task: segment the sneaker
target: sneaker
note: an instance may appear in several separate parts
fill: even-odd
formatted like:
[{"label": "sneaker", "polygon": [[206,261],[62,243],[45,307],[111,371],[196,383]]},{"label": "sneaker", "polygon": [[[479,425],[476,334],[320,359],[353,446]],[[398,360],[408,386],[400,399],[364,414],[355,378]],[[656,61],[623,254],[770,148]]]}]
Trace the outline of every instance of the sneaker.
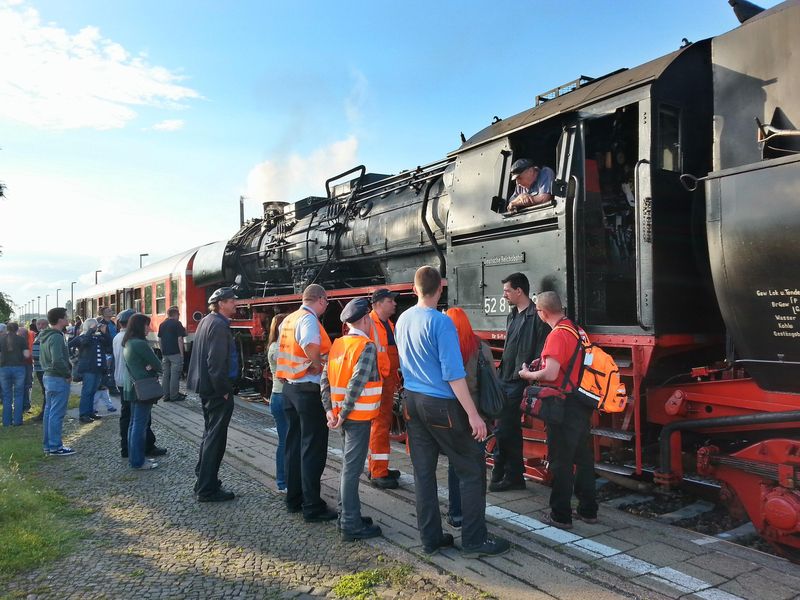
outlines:
[{"label": "sneaker", "polygon": [[145,461],[140,467],[133,467],[134,470],[143,470],[141,471],[152,470],[158,468],[159,464],[156,462],[149,461]]},{"label": "sneaker", "polygon": [[95,413],[94,413],[88,417],[93,421],[96,420],[101,420],[102,418],[99,414]]},{"label": "sneaker", "polygon": [[510,542],[501,538],[496,538],[488,537],[482,545],[475,548],[463,548],[461,552],[462,557],[467,558],[478,558],[486,556],[498,556],[507,553],[510,549]]},{"label": "sneaker", "polygon": [[[365,525],[363,526],[371,525],[373,524],[373,520],[371,517],[367,516],[363,516],[361,517],[362,525]],[[341,530],[341,523],[340,518],[341,517],[337,518],[336,526],[337,530]]]},{"label": "sneaker", "polygon": [[557,521],[553,516],[552,512],[545,514],[543,521],[550,526],[565,530],[574,528],[572,522],[565,522]]},{"label": "sneaker", "polygon": [[399,487],[399,483],[397,479],[387,476],[388,477],[374,478],[371,479],[371,485],[379,489],[395,489]]},{"label": "sneaker", "polygon": [[88,424],[94,422],[93,418],[89,416],[80,416],[79,419],[80,423]]},{"label": "sneaker", "polygon": [[46,453],[50,456],[66,456],[71,455],[76,453],[75,450],[69,447],[63,447],[57,450]]},{"label": "sneaker", "polygon": [[167,449],[154,446],[154,447],[146,451],[145,455],[153,457],[154,456],[163,456],[168,453]]},{"label": "sneaker", "polygon": [[285,494],[287,493],[287,491],[286,487],[280,487],[278,488],[277,489],[278,493]]},{"label": "sneaker", "polygon": [[113,406],[111,406],[107,408],[107,412],[112,413],[117,412],[117,408]]},{"label": "sneaker", "polygon": [[364,525],[361,529],[353,531],[346,531],[342,530],[340,533],[340,538],[344,541],[350,542],[362,539],[367,539],[382,536],[382,531],[380,527],[376,525]]},{"label": "sneaker", "polygon": [[423,545],[423,550],[426,554],[431,555],[436,554],[441,548],[454,546],[454,539],[452,535],[448,533],[444,533],[442,537],[438,543],[432,546]]},{"label": "sneaker", "polygon": [[589,517],[581,515],[578,511],[573,511],[572,516],[573,519],[581,520],[585,523],[590,524],[598,524],[598,517]]},{"label": "sneaker", "polygon": [[515,490],[526,490],[526,484],[524,480],[518,481],[512,481],[505,479],[499,481],[490,483],[488,490],[491,492],[503,492]]}]

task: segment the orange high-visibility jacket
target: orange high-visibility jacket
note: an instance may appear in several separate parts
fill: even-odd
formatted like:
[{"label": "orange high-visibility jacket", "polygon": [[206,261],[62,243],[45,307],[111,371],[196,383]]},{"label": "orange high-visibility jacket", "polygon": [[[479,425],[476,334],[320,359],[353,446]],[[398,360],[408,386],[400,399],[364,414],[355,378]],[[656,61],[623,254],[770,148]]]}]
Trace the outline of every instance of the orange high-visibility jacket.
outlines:
[{"label": "orange high-visibility jacket", "polygon": [[[375,311],[371,310],[370,316],[373,321],[373,332],[372,337],[373,341],[376,345],[378,353],[378,369],[382,378],[388,377],[390,373],[390,360],[387,351],[389,346],[388,339],[388,335],[383,324]],[[390,320],[387,321],[393,333],[395,329],[394,325]]]},{"label": "orange high-visibility jacket", "polygon": [[[301,308],[285,318],[281,326],[277,356],[277,368],[276,377],[288,380],[297,380],[306,375],[308,368],[311,364],[303,349],[296,340],[295,332],[297,323],[299,319],[309,313],[307,309]],[[316,316],[314,320],[320,330],[320,355],[324,358],[328,353],[331,347],[330,338]]]},{"label": "orange high-visibility jacket", "polygon": [[[327,370],[331,393],[332,412],[337,418],[343,405],[348,385],[352,377],[359,358],[364,349],[370,340],[362,335],[346,335],[335,340],[330,350]],[[382,386],[382,380],[367,382],[355,404],[353,410],[347,415],[348,419],[366,421],[374,419],[378,414],[381,402]]]}]

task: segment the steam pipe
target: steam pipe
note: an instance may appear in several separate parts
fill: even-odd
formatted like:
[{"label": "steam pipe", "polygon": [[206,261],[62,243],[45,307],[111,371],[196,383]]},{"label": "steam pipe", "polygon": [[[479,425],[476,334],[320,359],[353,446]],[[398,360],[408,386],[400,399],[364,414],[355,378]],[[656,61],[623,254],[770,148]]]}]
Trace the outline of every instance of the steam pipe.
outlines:
[{"label": "steam pipe", "polygon": [[437,179],[431,179],[426,187],[425,193],[421,209],[421,222],[430,242],[439,259],[439,268],[440,274],[444,279],[446,276],[446,259],[443,252],[436,241],[435,236],[430,226],[427,221],[427,209],[431,190]]},{"label": "steam pipe", "polygon": [[704,419],[698,419],[674,422],[664,426],[659,437],[660,451],[660,473],[667,474],[671,472],[671,436],[674,432],[689,429],[705,429],[719,427],[741,426],[767,424],[786,422],[800,421],[800,411],[786,411],[784,412],[767,412],[750,415],[741,415]]}]

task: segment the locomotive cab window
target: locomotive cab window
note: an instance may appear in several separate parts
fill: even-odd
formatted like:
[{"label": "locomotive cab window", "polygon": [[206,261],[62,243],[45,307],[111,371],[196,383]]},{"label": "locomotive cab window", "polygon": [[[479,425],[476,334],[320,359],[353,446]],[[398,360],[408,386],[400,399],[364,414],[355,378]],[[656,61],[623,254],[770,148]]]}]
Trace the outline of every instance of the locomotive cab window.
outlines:
[{"label": "locomotive cab window", "polygon": [[[512,152],[506,160],[506,181],[501,182],[500,189],[504,191],[501,200],[493,204],[492,210],[507,216],[552,207],[554,203],[554,194],[553,185],[555,181],[556,149],[561,131],[560,123],[552,122],[526,130],[510,139]],[[511,178],[516,174],[512,171],[526,166],[525,171],[516,173],[517,177]],[[527,169],[534,167],[533,172]]]}]

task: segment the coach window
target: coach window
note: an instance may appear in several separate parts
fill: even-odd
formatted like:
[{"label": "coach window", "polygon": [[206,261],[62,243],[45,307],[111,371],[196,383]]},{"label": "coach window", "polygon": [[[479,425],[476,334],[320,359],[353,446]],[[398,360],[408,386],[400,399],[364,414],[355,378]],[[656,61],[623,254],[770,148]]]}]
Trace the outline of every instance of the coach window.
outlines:
[{"label": "coach window", "polygon": [[680,112],[678,108],[666,105],[662,105],[659,110],[658,125],[659,136],[658,155],[659,167],[664,170],[675,172],[681,172],[680,133]]},{"label": "coach window", "polygon": [[148,284],[144,289],[144,307],[145,305],[144,313],[148,315],[152,314],[152,306],[153,294],[152,285]]},{"label": "coach window", "polygon": [[161,282],[156,285],[156,314],[166,314],[166,299],[165,282]]},{"label": "coach window", "polygon": [[170,306],[178,306],[178,280],[174,278],[170,282]]}]

